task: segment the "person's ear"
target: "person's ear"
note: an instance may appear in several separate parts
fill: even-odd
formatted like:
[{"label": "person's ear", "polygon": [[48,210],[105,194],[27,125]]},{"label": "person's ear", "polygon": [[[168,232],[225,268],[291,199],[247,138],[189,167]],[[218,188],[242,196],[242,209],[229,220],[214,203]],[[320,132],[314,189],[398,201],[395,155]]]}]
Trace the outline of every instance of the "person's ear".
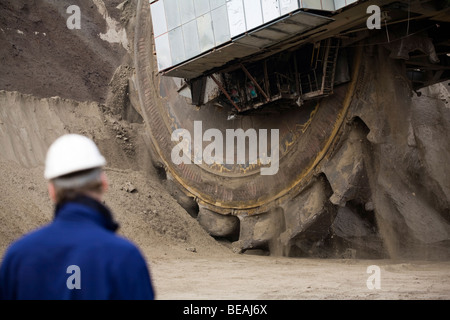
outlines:
[{"label": "person's ear", "polygon": [[108,180],[106,175],[105,172],[102,172],[101,177],[102,187],[103,189],[103,193],[106,193],[108,189]]},{"label": "person's ear", "polygon": [[54,186],[52,182],[49,182],[48,185],[48,190],[50,198],[53,202],[54,203],[56,203],[56,191]]}]

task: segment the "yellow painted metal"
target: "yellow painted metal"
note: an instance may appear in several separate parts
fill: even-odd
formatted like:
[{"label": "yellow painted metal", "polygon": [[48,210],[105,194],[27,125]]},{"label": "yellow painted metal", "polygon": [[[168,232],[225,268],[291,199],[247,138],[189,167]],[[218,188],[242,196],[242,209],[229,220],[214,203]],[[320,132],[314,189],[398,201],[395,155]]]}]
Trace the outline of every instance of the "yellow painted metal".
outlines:
[{"label": "yellow painted metal", "polygon": [[362,48],[358,47],[356,52],[353,67],[353,72],[352,79],[343,102],[343,106],[338,116],[333,130],[324,147],[317,155],[313,162],[299,174],[296,180],[292,183],[288,185],[278,193],[267,198],[255,201],[250,205],[247,203],[238,204],[231,207],[228,203],[206,201],[210,197],[204,194],[203,194],[201,190],[194,190],[175,174],[174,177],[182,186],[194,196],[198,198],[198,202],[207,207],[214,209],[214,211],[221,213],[227,212],[228,213],[234,212],[235,213],[242,210],[250,214],[259,212],[258,207],[264,206],[281,198],[286,195],[310,175],[327,153],[335,140],[346,118],[346,116],[352,100],[358,79],[362,56]]}]

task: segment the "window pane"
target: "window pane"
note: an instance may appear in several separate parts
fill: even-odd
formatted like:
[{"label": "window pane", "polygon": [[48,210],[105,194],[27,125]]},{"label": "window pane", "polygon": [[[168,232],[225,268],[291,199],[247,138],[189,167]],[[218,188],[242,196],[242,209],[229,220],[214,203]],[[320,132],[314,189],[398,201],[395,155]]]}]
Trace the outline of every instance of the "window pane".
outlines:
[{"label": "window pane", "polygon": [[197,18],[197,23],[199,38],[200,48],[201,52],[203,52],[213,48],[214,46],[214,36],[212,27],[211,14],[209,13],[204,15]]},{"label": "window pane", "polygon": [[322,2],[323,10],[325,10],[334,11],[335,9],[335,5],[333,0],[323,0]]},{"label": "window pane", "polygon": [[200,49],[198,32],[197,25],[197,20],[194,20],[190,22],[183,25],[183,32],[185,51],[186,59],[189,59],[199,54],[200,54]]},{"label": "window pane", "polygon": [[277,0],[262,0],[262,5],[263,15],[264,21],[265,23],[274,19],[278,18],[280,15],[279,1]]},{"label": "window pane", "polygon": [[346,7],[346,1],[344,0],[334,0],[335,8],[337,10],[338,10],[344,7],[345,5]]},{"label": "window pane", "polygon": [[170,49],[168,34],[164,34],[159,37],[155,38],[155,45],[157,54],[158,70],[160,71],[172,66],[171,56]]},{"label": "window pane", "polygon": [[182,29],[183,28],[179,27],[169,31],[169,40],[171,52],[172,62],[173,65],[177,64],[185,60],[184,42],[183,37]]},{"label": "window pane", "polygon": [[230,35],[228,22],[227,11],[225,4],[223,6],[211,11],[211,15],[213,24],[213,28],[215,41],[215,46],[219,45],[230,40]]},{"label": "window pane", "polygon": [[245,15],[247,30],[250,30],[254,28],[263,24],[263,18],[262,14],[261,1],[259,0],[244,0]]},{"label": "window pane", "polygon": [[210,0],[210,6],[211,10],[215,9],[221,6],[226,4],[226,0]]},{"label": "window pane", "polygon": [[167,28],[167,24],[165,16],[164,4],[163,1],[159,1],[154,3],[151,5],[151,13],[153,29],[155,37],[157,37],[162,34],[168,31]]},{"label": "window pane", "polygon": [[168,29],[169,30],[171,30],[179,26],[180,26],[181,22],[178,4],[178,0],[164,0],[164,4]]},{"label": "window pane", "polygon": [[314,9],[322,10],[323,9],[322,4],[320,1],[314,0],[302,0],[302,2],[303,8],[307,8]]},{"label": "window pane", "polygon": [[245,32],[247,30],[245,20],[244,9],[243,5],[242,0],[227,0],[227,6],[229,25],[230,33],[231,37],[234,37]]},{"label": "window pane", "polygon": [[196,18],[194,6],[194,0],[182,0],[180,1],[179,2],[179,6],[181,17],[181,23],[184,24]]},{"label": "window pane", "polygon": [[[209,2],[209,0],[195,0],[195,12],[197,17],[198,17],[207,13],[210,11]],[[179,1],[183,1],[185,0],[181,0]]]},{"label": "window pane", "polygon": [[283,15],[291,12],[299,8],[298,1],[299,0],[280,0],[280,9],[281,15]]}]

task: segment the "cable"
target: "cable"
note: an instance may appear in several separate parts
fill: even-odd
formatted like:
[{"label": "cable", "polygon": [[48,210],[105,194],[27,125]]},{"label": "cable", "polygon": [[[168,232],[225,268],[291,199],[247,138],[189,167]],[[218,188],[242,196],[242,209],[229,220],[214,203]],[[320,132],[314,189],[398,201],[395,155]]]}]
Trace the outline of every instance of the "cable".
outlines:
[{"label": "cable", "polygon": [[389,44],[390,42],[390,40],[388,28],[386,20],[385,19],[386,34],[388,42]]},{"label": "cable", "polygon": [[410,18],[410,0],[408,0],[408,12],[407,25],[407,29],[406,36],[410,35],[409,34]]}]

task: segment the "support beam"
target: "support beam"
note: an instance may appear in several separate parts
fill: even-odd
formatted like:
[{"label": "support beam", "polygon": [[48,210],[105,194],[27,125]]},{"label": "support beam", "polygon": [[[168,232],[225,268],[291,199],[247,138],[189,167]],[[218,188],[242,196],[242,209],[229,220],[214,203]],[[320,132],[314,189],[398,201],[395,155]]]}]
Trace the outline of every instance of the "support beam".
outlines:
[{"label": "support beam", "polygon": [[242,63],[240,66],[247,76],[247,77],[251,79],[251,80],[255,85],[260,93],[264,96],[267,102],[271,101],[270,100],[269,96],[266,93],[259,85],[252,75],[249,72]]},{"label": "support beam", "polygon": [[229,94],[220,82],[215,78],[213,74],[210,75],[211,78],[217,85],[222,92],[232,104],[240,113],[241,110],[238,105],[234,102]]}]

